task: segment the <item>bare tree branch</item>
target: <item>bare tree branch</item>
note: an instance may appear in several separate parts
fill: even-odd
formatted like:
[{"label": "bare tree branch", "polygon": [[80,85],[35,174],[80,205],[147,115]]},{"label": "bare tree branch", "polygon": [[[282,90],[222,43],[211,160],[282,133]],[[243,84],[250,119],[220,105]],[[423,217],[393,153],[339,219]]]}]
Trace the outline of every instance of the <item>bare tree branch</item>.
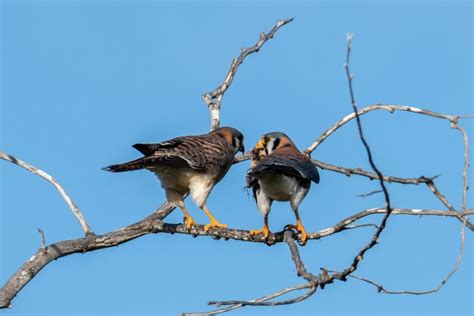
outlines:
[{"label": "bare tree branch", "polygon": [[[379,293],[392,294],[398,295],[400,294],[419,295],[423,295],[435,293],[439,291],[448,281],[451,277],[458,269],[461,263],[464,254],[465,232],[465,225],[467,221],[467,218],[465,218],[462,225],[460,235],[460,246],[456,261],[452,269],[443,279],[438,286],[432,289],[423,291],[403,290],[388,290],[380,284],[376,282],[366,278],[354,275],[348,275],[349,278],[357,279],[370,284],[376,287]],[[335,271],[331,271],[329,272],[338,273]]]},{"label": "bare tree branch", "polygon": [[[218,306],[227,305],[232,305],[232,306],[225,308],[212,311],[208,312],[190,313],[185,313],[182,315],[191,316],[204,316],[220,314],[226,312],[242,307],[250,305],[253,303],[259,303],[268,301],[268,300],[276,298],[288,293],[295,291],[311,288],[313,285],[306,283],[289,287],[286,288],[267,295],[257,299],[246,301],[211,301],[207,303],[210,305],[214,305]],[[231,302],[236,302],[233,306]],[[228,302],[230,304],[224,304]]]},{"label": "bare tree branch", "polygon": [[[316,160],[315,159],[311,159],[314,165],[322,169],[337,172],[346,175],[346,176],[357,175],[363,176],[368,178],[371,180],[378,180],[379,178],[376,173],[371,172],[358,168],[353,169],[339,166],[333,165]],[[384,176],[383,179],[385,182],[394,183],[407,184],[411,184],[415,185],[423,183],[427,183],[436,178],[437,176],[431,178],[427,178],[423,176],[416,178],[404,178],[392,176]]]},{"label": "bare tree branch", "polygon": [[[468,179],[468,169],[470,164],[469,159],[469,142],[467,134],[464,129],[458,125],[459,119],[472,118],[472,116],[466,115],[449,115],[435,112],[411,106],[382,104],[376,104],[365,107],[356,113],[351,113],[336,123],[322,134],[312,145],[307,148],[304,152],[309,155],[325,140],[338,129],[356,117],[360,116],[375,110],[386,110],[392,113],[396,111],[405,111],[413,113],[425,115],[441,119],[447,120],[451,123],[451,127],[460,131],[463,136],[464,148],[464,162],[463,177],[464,181],[463,194],[463,203],[462,208],[465,208],[467,203],[467,192],[469,188]],[[411,184],[426,183],[430,189],[450,210],[454,210],[447,200],[436,188],[433,181],[437,177],[429,178],[421,177],[417,179],[406,179],[390,177],[385,177],[383,181]],[[333,166],[312,159],[314,164],[323,169],[344,173],[347,175],[356,174],[366,176],[372,179],[378,179],[376,175],[360,169],[346,169],[341,167]],[[468,221],[466,226],[474,231],[474,225]]]},{"label": "bare tree branch", "polygon": [[[313,285],[314,286],[309,286],[309,290],[302,295],[295,298],[286,300],[278,301],[273,301],[269,302],[261,299],[258,300],[244,301],[233,300],[229,301],[210,301],[208,305],[215,305],[219,306],[226,305],[230,305],[251,306],[272,306],[287,305],[296,303],[304,300],[312,295],[316,292],[317,287]],[[275,297],[277,292],[279,294],[284,291],[285,293],[290,292],[286,289],[276,292],[269,296]],[[297,290],[293,287],[292,291]]]},{"label": "bare tree branch", "polygon": [[283,26],[291,22],[295,18],[287,18],[282,20],[278,20],[273,28],[267,33],[262,32],[257,43],[253,46],[249,48],[242,48],[239,56],[233,60],[229,70],[222,84],[213,91],[203,94],[202,97],[208,106],[210,111],[211,121],[211,130],[217,129],[220,125],[220,113],[223,96],[232,83],[234,77],[240,64],[241,64],[248,55],[258,52],[265,43],[274,36],[277,31]]},{"label": "bare tree branch", "polygon": [[40,169],[7,153],[0,151],[0,159],[13,163],[44,179],[49,182],[55,187],[69,207],[71,211],[78,221],[82,229],[86,235],[93,234],[91,229],[80,210],[73,201],[60,184],[51,176],[47,173]]},{"label": "bare tree branch", "polygon": [[[329,276],[326,270],[316,276],[307,271],[302,261],[297,247],[293,237],[293,233],[289,231],[284,232],[284,241],[288,244],[298,275],[302,277],[312,285],[311,290],[301,297],[305,299],[315,293],[318,285],[322,288],[327,284],[332,282],[336,279],[345,281],[357,268],[365,253],[377,244],[378,238],[386,226],[386,222],[393,211],[390,204],[390,197],[387,189],[384,183],[384,177],[375,164],[373,160],[370,148],[364,137],[361,122],[358,113],[352,85],[353,76],[350,72],[349,68],[349,64],[352,42],[352,34],[348,34],[347,39],[347,51],[345,68],[349,86],[350,96],[354,114],[357,121],[357,125],[360,138],[367,152],[368,160],[378,179],[385,197],[386,207],[384,210],[385,215],[369,243],[362,248],[354,258],[352,264],[342,272],[336,272]],[[247,305],[255,305],[274,306],[276,302],[226,301],[220,301],[216,302],[209,302],[218,305],[232,305],[229,309],[220,311],[225,311]],[[454,269],[451,272],[443,281],[436,291],[440,289],[457,269],[461,261],[464,242],[464,228],[468,219],[465,217],[461,231],[462,239],[460,253]],[[466,201],[466,193],[468,188],[467,179],[467,168],[469,161],[465,151],[464,188],[463,209],[465,209]],[[426,182],[435,195],[443,201],[443,196],[439,192],[434,185],[433,178]],[[319,140],[305,152],[309,155],[318,145]],[[460,129],[463,134],[465,143],[465,148],[467,148],[467,136],[464,130]],[[298,300],[287,300],[283,303],[294,303]],[[366,279],[361,279],[375,286],[375,283]],[[384,289],[377,284],[379,291]],[[451,204],[444,199],[447,206]],[[327,137],[331,133],[325,133]],[[338,128],[337,126],[333,131]]]},{"label": "bare tree branch", "polygon": [[358,193],[357,197],[365,198],[370,196],[373,195],[384,192],[381,190],[374,190],[372,191],[367,193],[359,194]]},{"label": "bare tree branch", "polygon": [[[272,244],[282,242],[287,242],[298,276],[305,279],[307,283],[289,287],[256,299],[246,301],[238,300],[208,302],[212,305],[227,307],[208,312],[185,314],[189,315],[214,315],[246,306],[273,306],[297,303],[313,295],[318,287],[322,288],[336,280],[345,281],[347,277],[358,279],[377,287],[379,291],[391,294],[425,294],[437,292],[457,270],[462,259],[464,248],[464,226],[474,229],[467,216],[474,215],[474,209],[466,209],[467,202],[469,157],[468,137],[466,131],[458,125],[459,119],[470,117],[447,115],[410,106],[381,104],[371,105],[360,110],[357,109],[352,83],[353,77],[349,69],[349,62],[353,35],[349,34],[347,40],[347,51],[345,68],[353,111],[322,134],[305,152],[308,156],[337,129],[356,118],[359,135],[366,151],[369,162],[374,172],[365,171],[359,168],[353,169],[332,165],[313,159],[313,163],[320,168],[344,174],[348,176],[354,174],[378,180],[385,197],[386,207],[369,209],[349,216],[330,227],[308,235],[308,239],[317,240],[346,230],[364,227],[375,227],[376,230],[369,243],[362,247],[345,270],[330,274],[324,268],[316,275],[306,270],[295,241],[296,233],[290,230],[286,230],[272,234],[267,241],[260,235],[253,236],[248,230],[226,229],[214,229],[206,230],[200,225],[188,230],[184,224],[165,224],[163,220],[175,207],[166,202],[155,213],[136,223],[102,235],[95,235],[90,228],[80,211],[56,180],[43,171],[6,153],[0,152],[0,158],[20,166],[52,183],[69,206],[79,222],[86,236],[78,239],[62,241],[47,246],[43,231],[38,229],[41,239],[41,245],[38,251],[14,273],[0,290],[0,308],[9,307],[13,298],[20,292],[23,287],[33,279],[40,270],[52,261],[76,253],[83,253],[119,245],[150,233],[176,233],[196,236],[207,236],[217,239],[245,241]],[[405,111],[447,120],[451,123],[451,127],[460,131],[463,136],[464,144],[463,195],[462,210],[457,210],[437,188],[434,182],[435,177],[402,178],[383,175],[373,161],[370,147],[364,137],[360,116],[369,112],[380,109],[391,111]],[[455,218],[463,222],[461,233],[461,245],[455,266],[436,289],[424,292],[406,291],[389,291],[377,283],[368,279],[353,275],[365,253],[377,244],[379,236],[385,228],[387,220],[392,215],[441,216]],[[249,48],[243,48],[239,56],[233,60],[229,70],[222,84],[213,91],[202,96],[210,111],[212,131],[220,126],[220,113],[223,96],[231,84],[239,66],[249,54],[257,52],[283,26],[294,19],[289,18],[278,21],[268,34],[262,33],[257,43]],[[443,210],[392,208],[388,191],[384,182],[392,182],[404,184],[426,184],[431,191],[449,210]],[[374,214],[384,215],[380,224],[352,224],[362,218]],[[273,300],[292,291],[308,290],[304,293],[294,298],[277,301]],[[235,159],[235,163],[247,160],[251,156],[247,153]]]},{"label": "bare tree branch", "polygon": [[468,169],[470,164],[469,155],[469,143],[467,134],[464,128],[459,126],[458,124],[458,120],[456,119],[451,125],[453,129],[455,129],[459,130],[463,137],[464,149],[464,159],[463,180],[463,200],[461,208],[466,210],[467,198],[467,193],[469,189],[468,176]]},{"label": "bare tree branch", "polygon": [[301,259],[297,245],[293,236],[293,232],[289,230],[287,230],[284,234],[284,240],[288,245],[290,250],[291,256],[292,261],[294,262],[297,273],[297,275],[303,278],[309,282],[313,282],[317,281],[317,277],[306,270],[305,266]]},{"label": "bare tree branch", "polygon": [[[442,281],[437,288],[427,291],[389,291],[373,281],[351,274],[344,276],[344,272],[340,272],[322,269],[322,272],[317,275],[314,275],[307,271],[301,259],[297,245],[296,245],[293,232],[288,230],[284,232],[284,241],[288,244],[295,267],[298,275],[308,281],[308,283],[286,288],[277,292],[264,296],[263,298],[246,301],[233,300],[229,301],[212,301],[208,303],[219,307],[225,305],[232,305],[229,307],[208,312],[196,313],[187,313],[182,315],[213,315],[230,311],[245,306],[272,306],[297,303],[309,297],[315,293],[318,286],[323,289],[327,284],[333,283],[336,279],[345,281],[346,277],[355,278],[373,285],[377,287],[378,291],[390,294],[413,294],[417,295],[434,293],[440,290],[446,284],[449,279],[457,270],[462,260],[464,249],[464,229],[466,220],[465,219],[461,231],[461,245],[454,268],[450,272]],[[307,289],[306,288],[310,290],[302,295],[295,298],[282,301],[267,302],[268,300],[295,290]],[[392,213],[397,215],[395,208]]]},{"label": "bare tree branch", "polygon": [[366,150],[369,162],[372,168],[377,175],[379,179],[378,179],[384,195],[386,204],[386,211],[382,220],[372,237],[369,243],[362,248],[354,258],[351,265],[339,274],[333,276],[336,278],[344,280],[346,276],[350,274],[356,270],[359,264],[363,259],[364,254],[372,248],[378,243],[378,238],[386,227],[386,223],[392,211],[389,194],[384,182],[382,173],[378,169],[373,160],[370,147],[364,137],[361,121],[357,109],[352,83],[353,76],[350,71],[349,66],[350,56],[352,45],[352,38],[353,36],[350,32],[347,36],[347,50],[345,67],[346,75],[348,80],[351,103],[355,115],[360,138]]},{"label": "bare tree branch", "polygon": [[[426,183],[427,186],[438,199],[451,211],[455,211],[456,213],[456,210],[447,199],[437,188],[433,180],[430,181]],[[474,231],[474,226],[468,219],[465,224],[471,231]],[[461,217],[457,217],[460,222],[462,222],[465,220]]]},{"label": "bare tree branch", "polygon": [[61,241],[50,245],[44,248],[42,247],[28,260],[24,263],[16,273],[12,275],[6,283],[0,290],[0,308],[10,307],[11,301],[26,284],[44,267],[52,261],[71,254],[78,253],[83,253],[109,247],[116,246],[154,231],[153,222],[160,221],[170,213],[175,208],[169,203],[164,203],[162,207],[153,214],[141,221],[110,233],[102,235],[98,235],[90,234],[83,238],[72,240]]},{"label": "bare tree branch", "polygon": [[[17,271],[0,290],[0,309],[10,306],[11,301],[21,290],[44,267],[54,260],[76,253],[84,253],[104,248],[113,247],[150,233],[186,234],[194,237],[201,236],[207,236],[216,239],[233,240],[274,244],[284,241],[284,232],[279,232],[271,235],[267,242],[262,236],[252,235],[247,230],[227,229],[211,229],[206,231],[202,224],[190,230],[183,224],[169,224],[161,221],[175,208],[169,203],[165,203],[155,213],[136,223],[102,235],[89,235],[84,238],[62,241],[49,245],[44,249],[40,249],[27,261]],[[317,240],[352,228],[351,224],[366,216],[385,213],[384,207],[366,210],[353,215],[339,222],[333,226],[308,235],[308,240]],[[459,212],[455,211],[404,209],[393,208],[392,215],[434,216],[451,217],[474,215],[474,208]]]},{"label": "bare tree branch", "polygon": [[43,230],[39,228],[37,228],[38,232],[40,236],[41,243],[40,245],[40,249],[44,251],[46,250],[46,245],[45,236]]},{"label": "bare tree branch", "polygon": [[361,116],[375,110],[385,110],[393,113],[396,111],[404,111],[419,114],[425,115],[441,119],[448,120],[452,124],[457,123],[459,119],[466,118],[471,118],[468,116],[459,116],[443,114],[424,109],[421,109],[416,107],[403,105],[383,104],[374,104],[363,108],[357,111],[357,115],[354,113],[349,114],[342,119],[336,123],[322,134],[315,142],[304,151],[306,154],[310,154],[320,145],[332,134],[341,127],[357,117],[357,116]]}]

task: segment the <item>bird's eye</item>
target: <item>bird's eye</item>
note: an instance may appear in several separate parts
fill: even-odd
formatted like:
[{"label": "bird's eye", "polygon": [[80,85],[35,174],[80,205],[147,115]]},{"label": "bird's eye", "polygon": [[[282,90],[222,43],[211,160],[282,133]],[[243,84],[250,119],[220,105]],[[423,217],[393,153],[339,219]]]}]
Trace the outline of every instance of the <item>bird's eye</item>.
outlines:
[{"label": "bird's eye", "polygon": [[262,139],[264,144],[268,144],[266,143],[270,142],[270,138],[268,136],[264,136],[266,137],[262,137],[264,138]]}]

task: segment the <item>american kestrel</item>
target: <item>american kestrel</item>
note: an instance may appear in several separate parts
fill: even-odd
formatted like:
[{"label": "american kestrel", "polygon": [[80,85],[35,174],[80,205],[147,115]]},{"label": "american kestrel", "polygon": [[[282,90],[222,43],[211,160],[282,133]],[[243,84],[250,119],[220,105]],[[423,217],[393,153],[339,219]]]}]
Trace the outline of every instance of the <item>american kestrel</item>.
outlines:
[{"label": "american kestrel", "polygon": [[184,203],[184,197],[189,194],[198,207],[202,209],[210,219],[210,224],[204,226],[205,230],[215,227],[224,228],[228,226],[217,221],[206,206],[206,201],[212,189],[225,175],[233,163],[237,151],[244,152],[243,135],[237,130],[231,127],[222,127],[203,135],[178,137],[170,140],[155,144],[136,144],[132,146],[142,153],[144,157],[125,163],[108,166],[104,170],[118,172],[146,169],[156,173],[166,193],[167,200],[180,208],[184,212],[186,228],[190,229],[193,225],[197,225],[196,221],[189,215]]},{"label": "american kestrel", "polygon": [[292,141],[286,134],[279,132],[272,132],[262,136],[252,151],[253,155],[251,168],[247,175],[247,186],[252,188],[253,194],[259,209],[264,217],[264,227],[260,230],[251,230],[251,235],[262,234],[267,239],[270,232],[268,225],[268,217],[271,207],[273,201],[289,201],[296,217],[297,224],[288,226],[297,229],[300,235],[300,242],[303,246],[307,240],[307,234],[299,216],[298,208],[310,189],[311,181],[318,183],[320,179],[318,171],[309,158],[300,152]]}]

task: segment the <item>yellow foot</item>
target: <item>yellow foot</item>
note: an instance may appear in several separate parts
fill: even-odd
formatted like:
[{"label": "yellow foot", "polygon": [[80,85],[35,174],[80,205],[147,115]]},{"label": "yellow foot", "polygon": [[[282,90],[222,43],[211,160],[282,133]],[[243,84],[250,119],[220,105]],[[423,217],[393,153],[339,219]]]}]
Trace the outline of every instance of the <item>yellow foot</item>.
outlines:
[{"label": "yellow foot", "polygon": [[268,239],[270,231],[268,228],[269,227],[264,226],[262,229],[258,230],[250,230],[250,234],[252,235],[256,235],[263,234],[264,238],[264,239]]},{"label": "yellow foot", "polygon": [[205,231],[207,231],[212,228],[221,228],[223,229],[229,227],[227,226],[229,225],[220,223],[217,221],[211,221],[211,223],[204,226]]},{"label": "yellow foot", "polygon": [[199,224],[191,217],[185,217],[184,222],[186,226],[187,229],[191,229],[193,227],[191,226],[196,226]]},{"label": "yellow foot", "polygon": [[287,225],[288,228],[297,230],[299,234],[299,243],[302,247],[303,246],[306,244],[308,238],[308,234],[307,234],[305,229],[301,222],[298,222],[297,225]]}]

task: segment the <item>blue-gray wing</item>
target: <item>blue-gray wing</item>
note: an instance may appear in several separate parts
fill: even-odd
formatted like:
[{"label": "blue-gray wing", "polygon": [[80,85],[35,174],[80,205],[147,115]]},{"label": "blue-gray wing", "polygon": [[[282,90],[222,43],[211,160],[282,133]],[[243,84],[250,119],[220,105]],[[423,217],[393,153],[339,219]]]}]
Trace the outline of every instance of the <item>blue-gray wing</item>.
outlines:
[{"label": "blue-gray wing", "polygon": [[260,174],[265,173],[279,173],[294,177],[309,180],[319,184],[320,179],[318,171],[309,158],[298,152],[287,152],[275,152],[270,155],[264,157],[259,161],[255,167],[250,170],[248,174],[250,178],[256,177]]}]

